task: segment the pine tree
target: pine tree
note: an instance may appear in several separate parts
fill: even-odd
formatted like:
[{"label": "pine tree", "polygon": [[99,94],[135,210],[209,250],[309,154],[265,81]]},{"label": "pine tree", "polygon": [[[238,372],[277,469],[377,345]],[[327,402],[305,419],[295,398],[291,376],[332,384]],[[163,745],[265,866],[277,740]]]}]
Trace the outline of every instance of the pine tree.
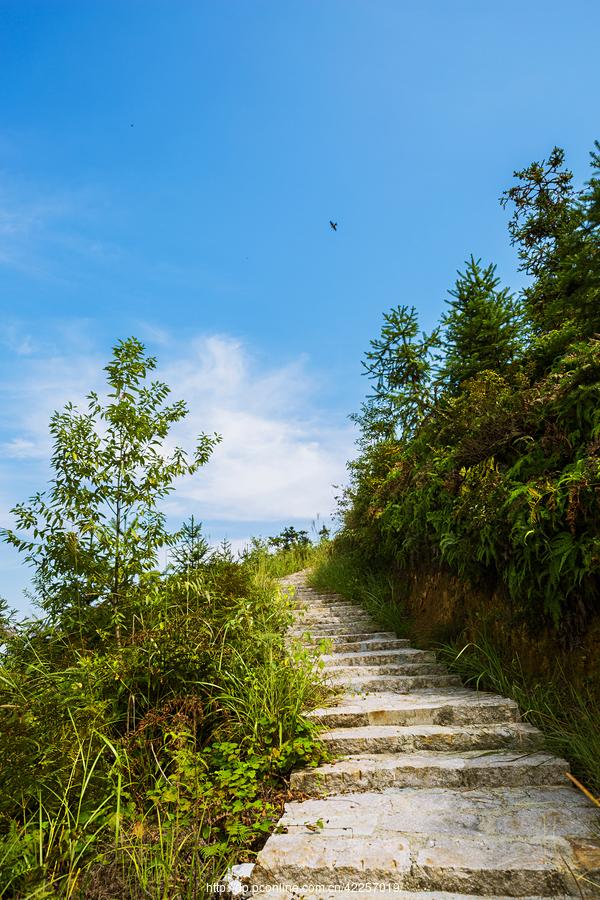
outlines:
[{"label": "pine tree", "polygon": [[503,375],[520,349],[521,343],[519,336],[520,326],[517,307],[514,299],[507,288],[499,288],[500,280],[495,274],[496,268],[493,264],[483,267],[480,261],[471,256],[463,273],[459,271],[454,289],[449,292],[454,299],[446,300],[451,310],[443,316],[445,359],[440,371],[440,382],[452,393],[457,393],[461,383],[485,370],[491,370]]},{"label": "pine tree", "polygon": [[171,566],[176,572],[185,573],[199,569],[209,561],[211,554],[210,545],[202,533],[202,522],[197,522],[192,514],[189,520],[183,523],[179,536],[179,541],[170,554],[172,562]]},{"label": "pine tree", "polygon": [[439,329],[435,329],[431,334],[418,336],[419,329],[416,308],[400,305],[384,315],[384,324],[379,338],[371,341],[363,363],[366,374],[374,381],[373,392],[362,406],[361,413],[350,416],[361,428],[361,444],[366,445],[399,436],[406,438],[412,435],[431,407],[432,402],[431,381],[435,352],[439,345]]},{"label": "pine tree", "polygon": [[589,338],[600,331],[600,145],[597,141],[591,155],[592,175],[583,192],[574,190],[572,173],[564,167],[564,150],[554,148],[547,161],[535,162],[523,170],[514,173],[518,183],[504,193],[501,203],[513,205],[513,215],[509,225],[512,241],[519,249],[522,270],[535,279],[523,292],[525,310],[532,324],[534,338],[532,353],[540,370],[544,372],[573,341]]}]

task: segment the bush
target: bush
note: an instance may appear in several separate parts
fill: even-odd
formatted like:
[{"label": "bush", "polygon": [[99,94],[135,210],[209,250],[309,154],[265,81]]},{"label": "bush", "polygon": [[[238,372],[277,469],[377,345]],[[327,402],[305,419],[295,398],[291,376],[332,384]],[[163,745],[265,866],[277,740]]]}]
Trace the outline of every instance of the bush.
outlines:
[{"label": "bush", "polygon": [[318,704],[324,697],[313,657],[298,648],[288,651],[283,635],[290,618],[290,602],[274,583],[258,582],[249,564],[222,561],[191,577],[171,576],[130,598],[122,614],[120,645],[116,644],[112,630],[67,633],[40,624],[24,626],[9,640],[0,669],[0,763],[5,778],[0,803],[0,894],[25,897],[42,888],[62,896],[102,896],[101,887],[106,878],[120,885],[112,896],[194,896],[191,886],[215,879],[229,860],[254,852],[278,818],[286,789],[286,777],[295,763],[315,764],[321,749],[304,710]]}]

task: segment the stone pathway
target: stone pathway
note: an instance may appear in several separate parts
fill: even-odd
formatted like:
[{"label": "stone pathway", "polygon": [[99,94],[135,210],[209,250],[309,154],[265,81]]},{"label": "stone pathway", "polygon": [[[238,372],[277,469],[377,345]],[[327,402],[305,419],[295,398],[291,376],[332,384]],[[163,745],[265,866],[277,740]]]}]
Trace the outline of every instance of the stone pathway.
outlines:
[{"label": "stone pathway", "polygon": [[380,632],[363,609],[339,596],[319,594],[305,586],[302,574],[285,579],[298,590],[295,635],[314,642],[326,638],[332,645],[323,659],[330,682],[344,691],[331,704],[310,714],[325,727],[322,737],[337,761],[292,774],[292,786],[309,799],[288,804],[278,827],[259,854],[252,878],[252,891],[290,897],[367,899],[375,894],[414,900],[474,900],[478,897],[543,899],[572,897],[599,898],[600,866],[600,812],[566,780],[567,762],[544,752],[541,732],[521,720],[516,703],[503,697],[466,689],[436,661],[434,653],[414,649],[391,633]]}]

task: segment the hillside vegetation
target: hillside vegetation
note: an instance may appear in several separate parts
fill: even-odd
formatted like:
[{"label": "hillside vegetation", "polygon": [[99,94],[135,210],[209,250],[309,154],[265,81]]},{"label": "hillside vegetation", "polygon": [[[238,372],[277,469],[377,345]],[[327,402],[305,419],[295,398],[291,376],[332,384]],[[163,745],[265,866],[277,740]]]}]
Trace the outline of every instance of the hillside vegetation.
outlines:
[{"label": "hillside vegetation", "polygon": [[[195,898],[204,896],[230,863],[251,859],[278,819],[287,790],[287,775],[296,762],[317,763],[321,750],[303,710],[319,702],[324,692],[311,654],[283,640],[291,615],[290,600],[273,578],[303,567],[311,552],[307,536],[290,528],[269,543],[258,541],[238,560],[226,545],[211,551],[194,518],[175,534],[169,532],[157,504],[172,488],[175,477],[193,472],[206,463],[219,437],[201,435],[191,457],[178,447],[168,454],[163,446],[171,425],[187,413],[184,403],[167,404],[168,386],[149,380],[155,362],[134,338],[119,343],[107,367],[107,397],[91,394],[84,412],[70,406],[52,417],[54,477],[46,491],[15,507],[16,530],[3,533],[31,565],[39,619],[18,624],[5,608],[0,624],[0,896],[24,898]],[[169,548],[169,567],[158,571],[158,550]]]},{"label": "hillside vegetation", "polygon": [[416,310],[402,305],[386,313],[380,337],[372,341],[363,363],[373,389],[355,420],[360,427],[359,456],[350,465],[351,482],[342,503],[343,526],[328,560],[316,571],[314,584],[353,593],[393,623],[426,642],[443,642],[455,668],[484,686],[512,693],[571,757],[577,771],[600,791],[600,659],[597,652],[600,624],[600,144],[592,154],[592,175],[582,190],[576,190],[561,149],[555,148],[547,159],[514,173],[515,183],[500,201],[511,210],[509,233],[529,282],[519,297],[500,284],[494,265],[470,256],[451,291],[439,326],[430,334],[420,334]]}]

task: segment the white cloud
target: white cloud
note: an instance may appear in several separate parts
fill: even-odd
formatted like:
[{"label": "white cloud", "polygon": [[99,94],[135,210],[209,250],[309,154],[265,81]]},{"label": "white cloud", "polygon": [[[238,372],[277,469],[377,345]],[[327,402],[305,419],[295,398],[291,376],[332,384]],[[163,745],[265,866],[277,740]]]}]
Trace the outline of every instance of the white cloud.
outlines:
[{"label": "white cloud", "polygon": [[166,382],[177,386],[178,394],[188,399],[191,414],[174,433],[174,438],[185,437],[188,446],[200,431],[220,433],[223,438],[210,463],[193,478],[181,483],[175,499],[168,503],[173,513],[195,508],[203,518],[235,521],[258,521],[311,518],[318,514],[327,515],[333,510],[334,485],[344,480],[346,460],[352,449],[352,431],[345,422],[333,425],[327,423],[324,410],[319,410],[313,381],[306,371],[306,361],[296,360],[280,368],[261,371],[240,342],[224,335],[194,340],[189,358],[166,367],[164,375]]},{"label": "white cloud", "polygon": [[25,331],[16,323],[5,322],[2,334],[0,337],[0,342],[12,352],[20,356],[27,356],[33,354],[36,348],[36,343],[31,335]]},{"label": "white cloud", "polygon": [[[3,456],[24,459],[37,459],[48,462],[51,454],[51,439],[48,428],[50,417],[55,410],[60,409],[69,401],[81,404],[89,390],[101,386],[103,362],[98,355],[79,351],[64,355],[57,352],[56,348],[45,347],[25,356],[17,357],[0,384],[0,422]],[[41,485],[35,484],[31,489],[38,489]]]},{"label": "white cloud", "polygon": [[0,265],[19,270],[35,277],[47,274],[47,265],[34,250],[37,240],[49,223],[59,221],[65,215],[66,209],[64,200],[57,198],[24,198],[6,190],[4,184],[0,183]]},{"label": "white cloud", "polygon": [[[226,335],[199,336],[182,343],[171,340],[161,348],[161,356],[168,352],[170,358],[160,362],[158,377],[171,386],[173,399],[185,398],[191,412],[174,430],[169,442],[191,448],[199,432],[219,432],[223,438],[209,463],[192,478],[182,479],[165,505],[166,512],[180,519],[192,513],[208,524],[212,521],[248,523],[305,519],[330,515],[334,506],[334,487],[345,480],[345,463],[352,450],[353,432],[346,420],[331,421],[325,409],[319,409],[318,390],[305,359],[295,359],[283,366],[266,368],[254,359],[243,342]],[[0,389],[4,406],[3,462],[5,483],[18,459],[38,459],[47,463],[51,451],[47,424],[52,411],[70,400],[81,402],[90,389],[101,387],[106,360],[88,346],[81,348],[77,328],[71,337],[63,330],[68,348],[59,354],[55,351],[21,356]],[[43,485],[31,483],[31,492]]]},{"label": "white cloud", "polygon": [[33,440],[21,437],[17,437],[0,445],[0,451],[4,457],[21,459],[34,458],[38,458],[40,453],[39,445]]}]

